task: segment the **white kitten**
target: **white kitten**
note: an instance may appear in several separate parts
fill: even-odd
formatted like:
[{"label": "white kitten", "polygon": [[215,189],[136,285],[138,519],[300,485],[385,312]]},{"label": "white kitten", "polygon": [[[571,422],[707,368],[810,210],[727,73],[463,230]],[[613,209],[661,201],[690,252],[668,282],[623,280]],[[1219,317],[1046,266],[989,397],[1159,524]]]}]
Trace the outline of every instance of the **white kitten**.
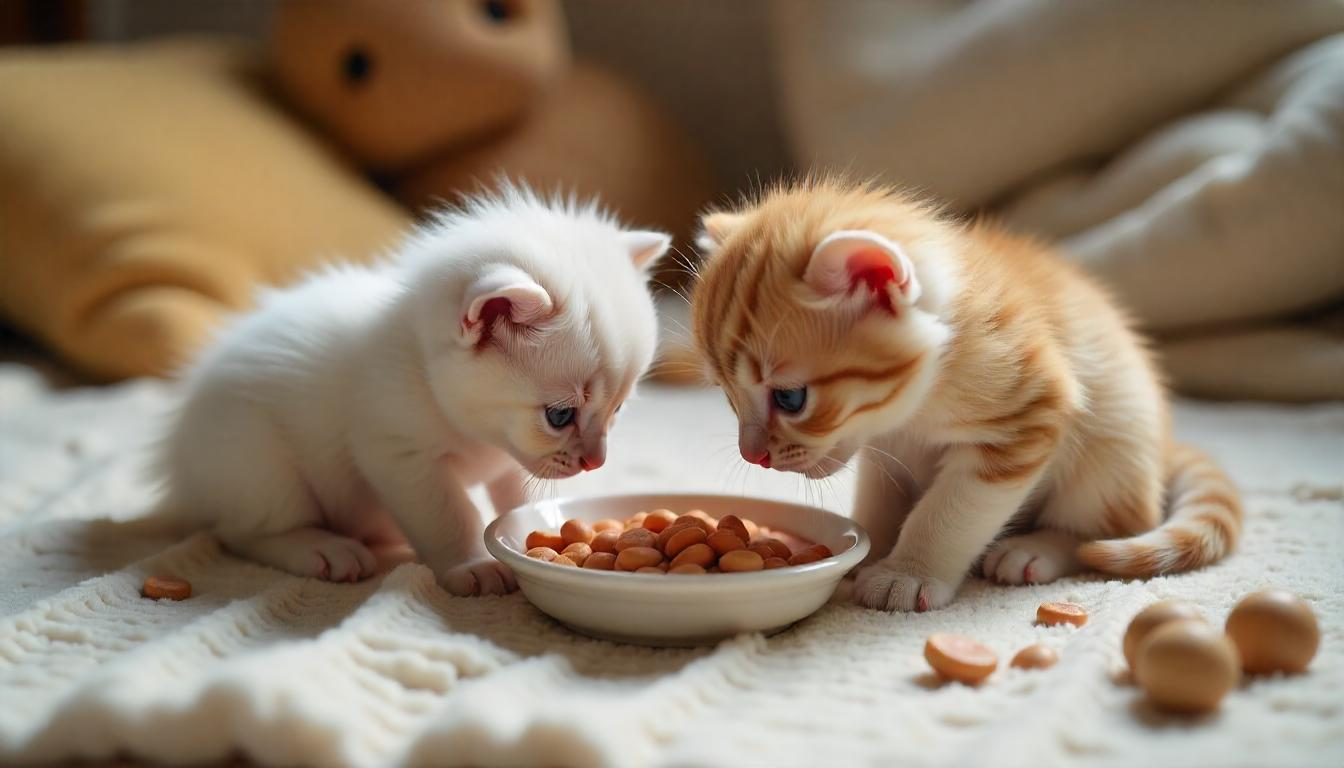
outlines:
[{"label": "white kitten", "polygon": [[523,502],[524,469],[540,477],[561,478],[604,464],[606,430],[653,357],[657,328],[645,273],[669,247],[668,235],[623,229],[595,207],[542,201],[525,189],[507,188],[497,196],[478,198],[412,235],[395,257],[380,265],[335,267],[288,290],[264,295],[259,309],[227,328],[186,376],[186,402],[164,445],[165,512],[213,528],[229,550],[292,573],[339,581],[369,577],[377,566],[370,548],[407,542],[453,594],[497,594],[515,589],[514,576],[484,553],[480,516],[466,488],[484,482],[497,513]]}]

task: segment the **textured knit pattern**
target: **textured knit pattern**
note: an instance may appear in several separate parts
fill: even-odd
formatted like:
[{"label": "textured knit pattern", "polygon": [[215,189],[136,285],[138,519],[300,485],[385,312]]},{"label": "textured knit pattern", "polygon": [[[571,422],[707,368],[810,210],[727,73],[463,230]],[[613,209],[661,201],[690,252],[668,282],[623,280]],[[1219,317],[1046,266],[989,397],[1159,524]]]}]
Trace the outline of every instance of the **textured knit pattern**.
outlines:
[{"label": "textured knit pattern", "polygon": [[[1180,404],[1177,435],[1208,448],[1243,486],[1249,511],[1243,549],[1226,561],[1200,572],[1134,584],[1083,577],[1041,587],[998,587],[971,579],[951,607],[927,615],[891,615],[859,609],[839,600],[780,636],[741,636],[712,649],[664,651],[585,640],[552,623],[520,597],[452,599],[416,564],[357,585],[334,585],[294,577],[233,558],[204,533],[182,541],[148,538],[102,520],[132,517],[145,511],[153,488],[140,473],[146,442],[173,400],[170,386],[144,381],[103,389],[52,391],[28,367],[0,367],[0,763],[122,755],[177,762],[244,756],[260,764],[371,765],[981,765],[1012,766],[1253,765],[1339,766],[1344,752],[1344,405],[1297,408]],[[1322,648],[1307,676],[1254,680],[1228,698],[1219,714],[1195,721],[1168,719],[1149,710],[1125,680],[1119,641],[1129,617],[1153,599],[1192,598],[1218,623],[1239,595],[1269,583],[1303,594],[1322,619]],[[744,466],[736,456],[732,417],[718,392],[648,389],[622,413],[608,468],[557,487],[560,493],[667,490],[723,490],[814,501],[843,512],[848,506],[850,475],[822,487]],[[1060,648],[1061,663],[1044,673],[1002,669],[978,689],[936,683],[921,656],[924,637],[936,630],[969,633],[995,647],[1004,662],[1019,648],[1037,640]],[[1043,600],[1073,600],[1088,607],[1092,619],[1082,628],[1033,626],[1035,608]],[[164,572],[190,579],[196,596],[181,603],[149,601],[138,594],[144,576]]]}]

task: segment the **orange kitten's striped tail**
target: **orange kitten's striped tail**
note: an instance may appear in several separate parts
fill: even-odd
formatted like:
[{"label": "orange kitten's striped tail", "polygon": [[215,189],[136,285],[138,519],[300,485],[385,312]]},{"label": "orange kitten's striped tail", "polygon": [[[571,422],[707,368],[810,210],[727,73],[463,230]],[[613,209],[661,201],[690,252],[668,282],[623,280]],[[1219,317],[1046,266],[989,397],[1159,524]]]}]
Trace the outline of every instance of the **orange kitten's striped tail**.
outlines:
[{"label": "orange kitten's striped tail", "polygon": [[1216,562],[1234,550],[1241,529],[1243,512],[1237,491],[1228,477],[1206,454],[1190,446],[1175,444],[1169,451],[1167,461],[1168,514],[1165,522],[1155,529],[1133,538],[1096,541],[1081,545],[1077,553],[1083,562],[1096,570],[1123,577],[1139,578],[1194,569]]}]

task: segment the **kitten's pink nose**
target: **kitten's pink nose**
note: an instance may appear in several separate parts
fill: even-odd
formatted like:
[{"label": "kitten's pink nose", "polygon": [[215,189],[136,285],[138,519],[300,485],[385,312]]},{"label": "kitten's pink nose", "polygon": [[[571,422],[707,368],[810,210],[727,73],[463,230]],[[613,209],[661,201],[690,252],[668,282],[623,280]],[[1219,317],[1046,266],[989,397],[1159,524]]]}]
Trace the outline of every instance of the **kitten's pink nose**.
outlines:
[{"label": "kitten's pink nose", "polygon": [[601,454],[595,456],[581,455],[579,462],[582,469],[586,471],[591,471],[600,468],[605,462],[605,456]]},{"label": "kitten's pink nose", "polygon": [[759,465],[764,468],[770,468],[771,464],[770,456],[768,450],[762,450],[758,452],[750,452],[746,449],[742,449],[741,453],[744,459],[750,463]]}]

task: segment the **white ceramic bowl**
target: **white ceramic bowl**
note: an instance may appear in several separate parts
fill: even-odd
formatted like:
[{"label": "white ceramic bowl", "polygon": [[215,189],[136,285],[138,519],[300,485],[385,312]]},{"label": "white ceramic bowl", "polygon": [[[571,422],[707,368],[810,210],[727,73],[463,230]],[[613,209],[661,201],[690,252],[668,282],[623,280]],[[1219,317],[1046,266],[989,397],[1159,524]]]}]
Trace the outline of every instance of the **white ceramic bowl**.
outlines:
[{"label": "white ceramic bowl", "polygon": [[[774,501],[723,495],[653,494],[548,500],[524,505],[494,520],[485,531],[485,544],[492,555],[512,568],[523,593],[538,608],[581,634],[622,642],[659,646],[688,646],[708,644],[741,632],[777,633],[825,605],[844,575],[864,558],[871,547],[866,532],[855,522],[820,508]],[[625,519],[636,512],[661,508],[680,513],[699,508],[717,518],[730,513],[829,547],[836,556],[807,565],[756,572],[681,576],[623,573],[561,567],[524,556],[526,536],[534,530],[557,531],[565,520],[575,518],[590,522],[605,518]]]}]

